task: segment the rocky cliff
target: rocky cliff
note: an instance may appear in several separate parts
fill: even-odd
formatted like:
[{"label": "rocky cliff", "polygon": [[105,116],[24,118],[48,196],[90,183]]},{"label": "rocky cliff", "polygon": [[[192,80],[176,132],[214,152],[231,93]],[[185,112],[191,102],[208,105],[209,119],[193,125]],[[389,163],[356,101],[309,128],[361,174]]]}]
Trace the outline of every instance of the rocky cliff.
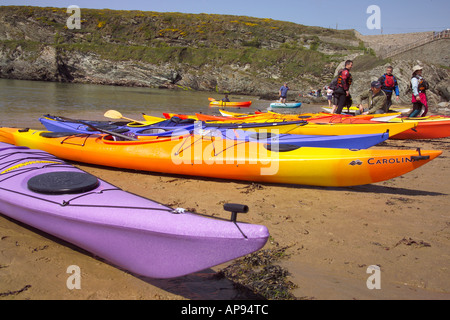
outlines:
[{"label": "rocky cliff", "polygon": [[298,89],[320,86],[331,78],[338,63],[348,54],[361,51],[360,42],[351,31],[341,31],[305,26],[276,20],[234,16],[127,11],[95,10],[81,9],[81,29],[69,30],[66,24],[69,16],[65,8],[13,7],[0,7],[0,77],[9,78],[145,86],[170,88],[177,87],[188,89],[254,94],[261,95],[271,92],[275,93],[283,81],[288,81]]},{"label": "rocky cliff", "polygon": [[[379,75],[383,74],[386,66],[391,64],[394,68],[394,74],[398,77],[402,103],[409,104],[411,99],[411,92],[409,85],[412,73],[412,68],[416,65],[420,65],[424,67],[423,75],[430,84],[430,90],[428,94],[431,106],[435,106],[436,112],[449,112],[448,103],[450,100],[450,61],[447,53],[450,49],[450,38],[445,38],[422,45],[402,52],[385,61],[382,66],[378,65],[377,61],[371,61],[368,66],[366,65],[363,56],[356,60],[355,77],[362,79],[366,75],[367,81],[358,81],[357,86],[363,85],[368,86],[369,80],[375,80]],[[373,49],[377,55],[385,55],[393,50],[404,47],[407,45],[416,43],[433,36],[433,32],[421,32],[416,33],[385,35],[378,35],[364,36],[356,33],[357,37],[363,41],[366,47]],[[360,60],[362,65],[358,65],[358,60]]]},{"label": "rocky cliff", "polygon": [[[329,83],[340,63],[350,57],[355,59],[354,86],[355,94],[366,88],[369,78],[376,78],[383,73],[385,65],[396,61],[380,61],[363,44],[353,31],[325,29],[266,19],[236,16],[101,10],[81,9],[81,29],[68,30],[66,8],[12,7],[0,7],[0,77],[4,78],[135,86],[226,92],[255,95],[275,100],[278,89],[283,82],[289,82],[291,86],[290,100],[298,99],[298,93],[320,88]],[[434,98],[436,102],[448,99],[448,69],[427,65],[436,82],[433,86]],[[400,61],[396,69],[400,75],[402,85],[407,86],[410,68],[418,61]],[[357,68],[359,59],[363,68]]]},{"label": "rocky cliff", "polygon": [[[356,65],[352,73],[353,78],[357,79],[351,91],[352,95],[356,96],[365,89],[370,88],[370,82],[376,80],[385,73],[385,70],[388,65],[394,66],[394,74],[398,79],[400,95],[400,102],[403,104],[411,104],[411,99],[410,81],[412,74],[412,69],[417,64],[424,66],[423,75],[430,84],[430,89],[427,95],[429,100],[429,104],[433,109],[433,113],[443,112],[447,113],[450,109],[442,109],[437,107],[440,103],[450,101],[450,85],[449,70],[445,68],[431,64],[415,60],[406,60],[395,59],[385,64],[371,68],[366,70],[360,69]],[[445,103],[441,106],[449,106]],[[358,64],[358,59],[354,62]]]}]

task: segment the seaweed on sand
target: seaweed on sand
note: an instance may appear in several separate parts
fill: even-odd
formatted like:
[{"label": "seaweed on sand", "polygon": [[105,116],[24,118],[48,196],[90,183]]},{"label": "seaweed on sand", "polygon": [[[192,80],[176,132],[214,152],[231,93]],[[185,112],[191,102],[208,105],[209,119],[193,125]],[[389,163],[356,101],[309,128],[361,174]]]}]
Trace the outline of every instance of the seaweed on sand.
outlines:
[{"label": "seaweed on sand", "polygon": [[217,276],[226,278],[234,282],[237,287],[242,286],[247,287],[255,293],[269,300],[296,300],[294,295],[289,291],[297,287],[294,283],[288,280],[290,273],[284,268],[278,265],[273,264],[282,258],[290,256],[285,251],[291,246],[277,247],[273,249],[267,249],[256,252],[240,259],[218,272]]}]

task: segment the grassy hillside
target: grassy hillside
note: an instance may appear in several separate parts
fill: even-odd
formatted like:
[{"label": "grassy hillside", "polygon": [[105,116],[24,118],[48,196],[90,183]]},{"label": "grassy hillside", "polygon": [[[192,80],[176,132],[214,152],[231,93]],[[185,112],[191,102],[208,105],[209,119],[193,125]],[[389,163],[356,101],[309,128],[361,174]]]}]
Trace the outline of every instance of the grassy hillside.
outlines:
[{"label": "grassy hillside", "polygon": [[77,42],[81,40],[107,42],[126,45],[130,44],[151,46],[166,45],[178,45],[188,44],[200,47],[239,48],[243,46],[263,48],[275,46],[290,41],[292,45],[302,45],[311,41],[318,40],[313,36],[325,36],[352,41],[357,40],[352,30],[341,31],[316,27],[311,27],[280,21],[239,16],[202,14],[162,13],[154,12],[81,9],[81,30],[70,30],[76,33],[89,35],[88,39],[70,37],[67,33],[66,21],[70,14],[66,13],[66,8],[54,8],[2,6],[2,15],[11,17],[16,16],[51,27],[57,32],[66,36],[66,41]]},{"label": "grassy hillside", "polygon": [[244,66],[250,63],[254,77],[264,73],[273,73],[281,81],[300,80],[309,83],[319,82],[332,77],[335,67],[346,55],[364,50],[363,46],[352,30],[337,30],[306,26],[287,22],[241,16],[202,14],[163,13],[154,12],[81,9],[81,30],[69,30],[66,25],[69,15],[66,8],[49,8],[18,6],[2,6],[0,10],[0,42],[3,47],[12,50],[18,46],[31,52],[44,45],[50,45],[64,52],[94,53],[104,59],[112,61],[126,61],[130,60],[153,64],[181,64],[185,68],[205,69],[212,65],[216,68],[232,65]]}]

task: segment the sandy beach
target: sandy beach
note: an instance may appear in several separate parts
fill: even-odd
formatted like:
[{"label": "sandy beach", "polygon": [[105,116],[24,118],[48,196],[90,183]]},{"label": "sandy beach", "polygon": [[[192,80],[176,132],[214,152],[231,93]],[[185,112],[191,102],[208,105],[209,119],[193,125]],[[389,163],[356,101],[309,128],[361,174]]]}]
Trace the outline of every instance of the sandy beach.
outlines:
[{"label": "sandy beach", "polygon": [[[241,221],[266,225],[272,235],[265,248],[288,246],[286,257],[276,262],[290,273],[288,279],[297,286],[291,292],[298,299],[315,299],[319,300],[338,299],[348,300],[357,299],[450,299],[450,283],[449,270],[450,262],[450,160],[450,138],[430,140],[390,140],[374,148],[440,149],[444,151],[442,156],[422,167],[401,177],[381,183],[356,187],[332,188],[261,184],[164,175],[75,164],[80,168],[123,189],[174,207],[180,207],[216,217],[230,217],[222,208],[225,202],[248,204],[250,212],[238,216]],[[143,278],[119,269],[88,253],[60,240],[0,215],[0,300],[38,300],[57,299],[92,300],[103,299],[136,300],[169,300],[192,299],[212,300],[253,299],[253,295],[235,289],[231,280],[215,277],[216,273],[230,264],[222,265],[177,279],[161,280]],[[72,264],[81,268],[81,289],[68,289],[66,282],[70,275],[66,270]],[[367,289],[368,267],[374,265],[380,268],[380,289]]]}]

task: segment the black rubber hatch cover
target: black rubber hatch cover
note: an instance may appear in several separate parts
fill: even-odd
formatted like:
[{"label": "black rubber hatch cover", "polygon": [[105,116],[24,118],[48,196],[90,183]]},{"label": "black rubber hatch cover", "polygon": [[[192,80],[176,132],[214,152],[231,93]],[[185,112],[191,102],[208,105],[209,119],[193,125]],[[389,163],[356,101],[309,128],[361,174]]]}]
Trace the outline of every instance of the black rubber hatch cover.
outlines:
[{"label": "black rubber hatch cover", "polygon": [[98,180],[95,176],[85,173],[64,171],[62,172],[54,172],[42,174],[29,179],[28,183],[28,188],[32,191],[37,193],[53,195],[66,194],[76,194],[90,191],[96,188],[99,184]]}]

